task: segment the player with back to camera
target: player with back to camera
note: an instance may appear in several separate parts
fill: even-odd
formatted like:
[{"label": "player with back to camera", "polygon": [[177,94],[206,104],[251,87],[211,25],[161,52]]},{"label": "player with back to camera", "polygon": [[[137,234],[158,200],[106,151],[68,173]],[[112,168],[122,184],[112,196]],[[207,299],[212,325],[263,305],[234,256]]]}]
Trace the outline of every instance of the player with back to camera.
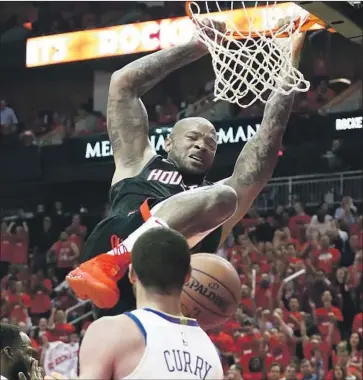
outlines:
[{"label": "player with back to camera", "polygon": [[[84,262],[67,276],[67,281],[80,299],[90,298],[96,306],[108,310],[99,310],[99,315],[110,315],[119,314],[134,307],[134,299],[131,287],[125,277],[130,259],[130,252],[137,237],[154,226],[161,225],[177,230],[185,236],[194,252],[207,252],[214,253],[245,214],[271,176],[277,161],[279,151],[294,99],[294,94],[284,96],[279,94],[269,99],[264,111],[263,120],[257,134],[246,144],[236,162],[233,173],[230,177],[215,184],[208,182],[205,178],[212,166],[217,147],[217,137],[214,125],[202,117],[190,117],[178,121],[165,142],[167,160],[155,154],[149,139],[148,117],[140,97],[173,71],[200,58],[208,53],[208,49],[195,38],[190,42],[157,52],[141,58],[113,73],[110,83],[107,110],[107,120],[108,132],[114,155],[115,169],[110,192],[110,211],[108,217],[97,225],[86,242],[82,258]],[[298,66],[304,35],[300,33],[294,42],[292,58],[294,66]],[[223,32],[226,27],[224,23],[213,21],[215,27]],[[206,27],[212,21],[205,19]],[[124,240],[121,245],[119,238]]]},{"label": "player with back to camera", "polygon": [[1,351],[0,376],[1,380],[43,380],[42,369],[38,366],[38,362],[32,357],[33,351],[30,338],[17,327],[9,324],[0,323],[0,347]]},{"label": "player with back to camera", "polygon": [[148,230],[136,240],[132,252],[129,279],[133,285],[136,295],[137,309],[123,315],[102,317],[90,325],[81,344],[79,360],[80,366],[80,379],[206,379],[223,379],[223,373],[220,358],[214,345],[208,336],[198,325],[197,320],[183,317],[180,307],[180,298],[183,285],[191,274],[190,257],[190,250],[186,239],[179,233],[173,230],[159,227]]}]

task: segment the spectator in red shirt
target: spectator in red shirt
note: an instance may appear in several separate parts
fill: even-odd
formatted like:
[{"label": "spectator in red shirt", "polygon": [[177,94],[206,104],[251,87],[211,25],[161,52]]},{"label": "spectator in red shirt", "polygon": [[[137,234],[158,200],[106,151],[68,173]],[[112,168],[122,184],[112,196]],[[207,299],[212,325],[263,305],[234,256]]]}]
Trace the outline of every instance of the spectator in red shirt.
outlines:
[{"label": "spectator in red shirt", "polygon": [[232,337],[224,332],[219,327],[210,331],[208,334],[213,343],[214,343],[220,352],[222,356],[227,358],[232,356],[235,350],[235,345]]},{"label": "spectator in red shirt", "polygon": [[273,307],[273,302],[271,289],[271,285],[270,278],[268,273],[263,273],[262,272],[260,281],[256,286],[255,300],[257,309],[258,308],[267,309],[271,310]]},{"label": "spectator in red shirt", "polygon": [[241,288],[241,298],[240,302],[243,308],[243,312],[251,317],[255,316],[255,305],[254,301],[251,296],[251,292],[250,288],[246,285],[242,285]]},{"label": "spectator in red shirt", "polygon": [[316,250],[313,254],[312,260],[316,268],[324,271],[327,275],[331,277],[335,268],[336,268],[340,261],[341,256],[340,252],[335,248],[330,247],[330,238],[326,235],[322,235],[320,239],[320,249]]},{"label": "spectator in red shirt", "polygon": [[48,259],[48,262],[56,262],[56,275],[60,283],[64,280],[66,275],[72,270],[80,252],[78,246],[74,242],[70,241],[69,236],[67,232],[63,231],[60,235],[59,240],[53,244],[49,251],[47,255]]},{"label": "spectator in red shirt", "polygon": [[41,269],[37,274],[32,276],[31,281],[31,291],[32,295],[31,312],[32,316],[39,318],[47,318],[50,316],[51,306],[52,308],[50,294],[52,290],[52,285],[50,279],[44,279],[44,274]]},{"label": "spectator in red shirt", "polygon": [[232,358],[235,351],[235,346],[233,338],[228,334],[224,332],[219,327],[208,331],[208,335],[219,351],[222,358],[222,365],[224,369],[228,368],[229,360]]},{"label": "spectator in red shirt", "polygon": [[49,320],[48,327],[52,334],[52,339],[56,341],[59,340],[66,343],[69,343],[71,334],[75,333],[75,329],[73,325],[66,322],[66,315],[64,311],[60,309],[53,308]]},{"label": "spectator in red shirt", "polygon": [[301,269],[303,266],[303,261],[299,255],[299,254],[294,243],[288,243],[286,246],[287,253],[288,257],[288,259],[287,259],[290,265],[294,268],[296,268]]},{"label": "spectator in red shirt", "polygon": [[350,337],[349,344],[349,346],[350,356],[348,365],[349,371],[351,374],[356,376],[357,372],[362,374],[363,372],[363,357],[362,359],[363,349],[362,338],[360,337],[358,333],[353,332]]},{"label": "spectator in red shirt", "polygon": [[78,214],[73,215],[73,216],[71,225],[66,228],[66,232],[68,233],[70,241],[71,241],[77,245],[78,249],[82,249],[85,237],[86,237],[87,231],[87,227],[81,223],[81,218],[79,214]]},{"label": "spectator in red shirt", "polygon": [[237,357],[235,359],[236,362],[240,364],[243,369],[243,380],[263,380],[264,376],[264,355],[262,349],[258,351],[260,352],[247,351]]},{"label": "spectator in red shirt", "polygon": [[19,322],[23,322],[26,323],[30,320],[29,319],[28,309],[21,303],[13,306],[11,310],[10,315],[11,324],[18,325]]},{"label": "spectator in red shirt", "polygon": [[23,283],[20,281],[16,281],[14,294],[10,295],[9,298],[9,304],[13,306],[14,305],[22,305],[28,309],[31,305],[31,299],[30,295],[24,292],[23,289]]},{"label": "spectator in red shirt", "polygon": [[261,334],[256,325],[251,319],[245,318],[242,323],[242,333],[238,334],[236,340],[235,344],[235,348],[236,352],[240,355],[250,351],[255,353],[259,353],[261,348],[261,344],[262,338]]},{"label": "spectator in red shirt", "polygon": [[302,320],[300,325],[301,335],[303,338],[303,354],[306,359],[311,360],[320,361],[322,360],[325,373],[329,370],[329,359],[331,351],[332,343],[332,337],[334,329],[334,324],[330,323],[328,330],[328,335],[324,340],[319,333],[313,334],[310,338],[307,336],[307,332],[306,325],[304,320]]},{"label": "spectator in red shirt", "polygon": [[285,310],[284,315],[284,320],[287,325],[294,331],[296,331],[300,329],[300,324],[304,317],[302,312],[300,310],[300,306],[298,298],[294,297],[291,297],[289,301],[289,310]]},{"label": "spectator in red shirt", "polygon": [[0,269],[0,278],[1,278],[8,273],[10,259],[12,254],[13,242],[13,238],[11,232],[10,232],[12,228],[13,224],[9,224],[9,227],[5,222],[1,222],[0,246],[0,264],[1,262]]},{"label": "spectator in red shirt", "polygon": [[356,314],[353,321],[352,331],[358,333],[362,339],[363,337],[363,312],[359,312],[361,313]]},{"label": "spectator in red shirt", "polygon": [[10,259],[13,264],[27,264],[28,260],[28,248],[29,238],[28,231],[29,233],[28,227],[26,222],[22,222],[22,226],[17,226],[15,230],[15,234],[13,236],[13,247],[12,254]]},{"label": "spectator in red shirt", "polygon": [[42,345],[43,342],[42,337],[44,336],[48,339],[46,340],[50,340],[51,334],[48,329],[48,320],[45,318],[40,318],[36,327],[34,327],[34,334],[33,332],[34,337],[37,341],[39,345]]},{"label": "spectator in red shirt", "polygon": [[332,301],[332,296],[329,290],[323,292],[322,299],[323,307],[316,309],[316,314],[318,322],[318,326],[319,330],[324,338],[328,336],[329,332],[329,326],[331,322],[335,325],[332,340],[332,344],[338,344],[341,339],[339,330],[336,326],[337,322],[343,322],[343,316],[339,308],[333,306]]},{"label": "spectator in red shirt", "polygon": [[241,308],[237,308],[237,309],[234,316],[228,319],[223,325],[223,332],[224,332],[228,334],[232,337],[241,329],[241,322],[243,315]]},{"label": "spectator in red shirt", "polygon": [[300,241],[302,241],[305,233],[306,226],[310,223],[311,219],[311,217],[305,213],[304,208],[301,202],[295,202],[294,207],[296,214],[289,219],[289,222],[288,226],[292,237]]}]

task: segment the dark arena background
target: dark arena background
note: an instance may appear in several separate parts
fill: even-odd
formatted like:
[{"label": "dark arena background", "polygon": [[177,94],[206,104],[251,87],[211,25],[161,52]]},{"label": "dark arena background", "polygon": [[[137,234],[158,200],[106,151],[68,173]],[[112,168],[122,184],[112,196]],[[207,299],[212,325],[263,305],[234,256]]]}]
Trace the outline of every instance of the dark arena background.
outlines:
[{"label": "dark arena background", "polygon": [[[185,26],[184,2],[149,1],[140,2],[2,2],[0,16],[0,204],[1,227],[0,266],[1,290],[1,321],[17,325],[31,337],[35,355],[39,358],[47,374],[56,369],[69,377],[76,373],[78,344],[93,319],[92,306],[75,298],[65,285],[64,272],[53,255],[60,247],[76,246],[79,253],[87,236],[108,211],[108,192],[114,168],[111,145],[108,139],[106,113],[108,89],[111,73],[144,54],[181,43],[192,36]],[[241,278],[242,296],[236,316],[218,328],[208,333],[222,355],[226,379],[262,380],[267,379],[362,380],[363,301],[362,250],[363,154],[363,110],[362,99],[363,51],[362,46],[363,8],[361,2],[325,2],[313,1],[296,3],[325,21],[336,33],[321,29],[308,32],[302,55],[300,70],[311,83],[309,92],[297,94],[273,178],[257,198],[253,206],[218,253],[234,265]],[[230,175],[239,152],[257,132],[261,123],[264,106],[257,102],[245,110],[221,101],[213,102],[214,75],[211,60],[208,56],[173,73],[143,97],[150,118],[150,138],[157,152],[164,155],[164,141],[175,121],[187,116],[202,116],[212,121],[217,129],[219,147],[210,180],[217,181]],[[306,274],[288,282],[282,280],[304,267]],[[157,33],[152,36],[146,33],[151,22]],[[66,353],[68,358],[65,364],[55,360]],[[71,265],[78,265],[76,256]]]}]

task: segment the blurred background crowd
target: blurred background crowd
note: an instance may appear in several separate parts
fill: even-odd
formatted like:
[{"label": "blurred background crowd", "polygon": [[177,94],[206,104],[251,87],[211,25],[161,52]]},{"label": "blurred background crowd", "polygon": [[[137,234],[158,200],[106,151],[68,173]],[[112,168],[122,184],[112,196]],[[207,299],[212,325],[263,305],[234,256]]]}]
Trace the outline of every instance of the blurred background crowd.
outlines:
[{"label": "blurred background crowd", "polygon": [[[296,380],[362,380],[363,358],[362,198],[363,192],[363,173],[346,171],[361,167],[356,147],[359,142],[353,137],[331,138],[322,133],[321,138],[307,145],[291,146],[295,159],[279,163],[278,172],[284,164],[289,177],[273,179],[218,253],[233,263],[241,278],[242,296],[236,315],[219,328],[208,332],[221,354],[226,378],[230,380]],[[78,264],[84,241],[93,228],[107,213],[107,191],[109,180],[92,177],[92,169],[98,165],[113,165],[93,163],[87,180],[68,179],[42,171],[27,181],[16,177],[0,184],[1,235],[0,256],[1,301],[0,320],[18,326],[31,337],[35,353],[43,362],[50,343],[60,340],[76,347],[93,319],[91,304],[76,299],[64,283],[65,275]],[[76,63],[31,69],[5,64],[0,77],[0,141],[1,165],[12,167],[17,158],[30,149],[56,148],[70,140],[98,135],[107,132],[105,111],[97,106],[95,97],[100,86],[93,74],[97,69],[109,73],[136,58],[132,56],[101,59],[94,63]],[[8,2],[0,14],[0,42],[13,47],[31,37],[184,16],[184,2],[150,2],[49,2]],[[293,113],[310,124],[310,116],[362,110],[362,71],[356,46],[338,35],[319,31],[309,34],[302,59],[302,71],[312,85],[310,91],[296,97]],[[214,121],[231,120],[248,121],[262,116],[263,106],[257,103],[246,109],[239,109],[225,103],[212,101],[214,77],[210,59],[207,57],[174,73],[144,97],[153,130],[171,125],[181,117],[199,115]],[[307,274],[287,282],[283,279],[303,268]],[[61,159],[55,149],[52,158],[56,163]],[[318,160],[324,160],[325,165],[317,166]],[[234,166],[231,158],[229,170]]]}]

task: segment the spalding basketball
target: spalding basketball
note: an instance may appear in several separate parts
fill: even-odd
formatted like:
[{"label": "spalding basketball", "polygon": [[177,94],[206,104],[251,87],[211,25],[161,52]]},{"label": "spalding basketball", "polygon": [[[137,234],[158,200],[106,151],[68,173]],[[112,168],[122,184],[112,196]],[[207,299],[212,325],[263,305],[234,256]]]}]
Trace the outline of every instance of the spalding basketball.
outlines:
[{"label": "spalding basketball", "polygon": [[191,261],[192,270],[190,280],[184,286],[181,297],[181,311],[187,317],[193,318],[197,319],[199,325],[205,329],[209,329],[222,324],[235,313],[241,297],[241,285],[239,276],[233,266],[226,260],[216,255],[204,253],[192,255]]}]

